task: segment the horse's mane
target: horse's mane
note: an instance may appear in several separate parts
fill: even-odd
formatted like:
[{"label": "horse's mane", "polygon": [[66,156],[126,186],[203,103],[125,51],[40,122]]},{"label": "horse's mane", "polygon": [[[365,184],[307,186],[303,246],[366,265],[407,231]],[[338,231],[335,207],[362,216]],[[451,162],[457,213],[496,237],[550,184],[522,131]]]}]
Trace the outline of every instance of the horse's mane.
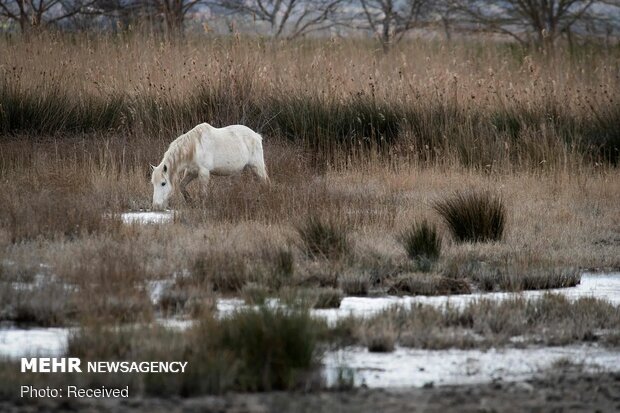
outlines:
[{"label": "horse's mane", "polygon": [[178,167],[185,161],[194,157],[197,145],[203,133],[209,126],[208,124],[204,123],[198,125],[191,130],[175,139],[169,146],[168,150],[165,153],[162,162],[167,166],[171,180],[174,179],[178,171]]}]

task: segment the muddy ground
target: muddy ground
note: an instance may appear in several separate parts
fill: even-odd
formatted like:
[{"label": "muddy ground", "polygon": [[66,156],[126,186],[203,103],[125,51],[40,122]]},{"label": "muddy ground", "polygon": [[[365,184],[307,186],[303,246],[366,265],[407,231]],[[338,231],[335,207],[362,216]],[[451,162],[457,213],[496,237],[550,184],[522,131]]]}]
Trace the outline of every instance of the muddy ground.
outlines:
[{"label": "muddy ground", "polygon": [[0,412],[36,412],[49,411],[72,412],[210,412],[233,413],[250,412],[254,413],[265,412],[343,412],[365,413],[376,412],[388,413],[397,412],[534,412],[620,412],[620,373],[608,373],[586,374],[582,372],[562,371],[523,382],[507,383],[500,381],[484,385],[450,386],[431,388],[411,388],[383,390],[377,389],[358,389],[346,391],[329,391],[308,394],[279,392],[258,394],[239,394],[181,399],[159,399],[155,398],[120,400],[47,400],[24,404],[9,402],[0,402]]}]

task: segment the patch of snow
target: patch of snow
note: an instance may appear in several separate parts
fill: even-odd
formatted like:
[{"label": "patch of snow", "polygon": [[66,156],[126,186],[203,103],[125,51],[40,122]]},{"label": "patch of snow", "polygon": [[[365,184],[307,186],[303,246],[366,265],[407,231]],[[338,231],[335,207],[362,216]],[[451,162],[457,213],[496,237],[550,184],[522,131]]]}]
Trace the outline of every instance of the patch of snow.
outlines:
[{"label": "patch of snow", "polygon": [[570,299],[576,299],[584,297],[593,297],[607,301],[616,306],[620,305],[620,273],[597,274],[583,273],[580,284],[574,287],[545,290],[535,290],[516,293],[502,292],[480,293],[445,296],[396,296],[374,297],[344,297],[339,308],[313,310],[313,314],[326,318],[329,323],[333,323],[339,319],[351,316],[367,318],[393,306],[402,306],[406,308],[418,303],[439,307],[447,305],[457,308],[462,308],[470,303],[483,298],[495,301],[499,301],[520,296],[527,299],[540,297],[547,292],[563,294]]},{"label": "patch of snow", "polygon": [[70,331],[68,328],[33,328],[27,329],[11,328],[0,330],[0,356],[4,357],[15,358],[34,356],[48,356],[50,357],[61,356],[65,353]]},{"label": "patch of snow", "polygon": [[149,212],[132,212],[122,213],[121,216],[122,221],[126,224],[155,224],[168,223],[173,221],[174,217],[174,211],[163,211],[161,212],[151,211]]},{"label": "patch of snow", "polygon": [[[370,387],[422,386],[430,382],[436,385],[461,384],[487,382],[497,379],[518,381],[528,378],[550,367],[556,360],[565,359],[591,367],[597,365],[604,369],[620,371],[620,353],[591,345],[561,347],[532,347],[520,349],[511,348],[485,351],[479,350],[444,350],[438,351],[397,348],[393,353],[370,353],[364,348],[350,348],[334,352],[329,352],[324,356],[325,372],[329,384],[335,384],[342,367],[350,368],[354,373],[355,385],[365,384]],[[347,297],[342,300],[340,308],[311,310],[315,316],[325,317],[330,323],[345,316],[367,317],[392,306],[420,303],[436,306],[450,305],[459,307],[481,298],[500,300],[521,295],[525,298],[540,297],[546,291],[527,291],[522,293],[484,293],[448,296],[380,297],[376,298],[360,297]],[[17,358],[27,356],[59,356],[64,354],[71,329],[67,328],[42,328],[24,329],[0,329],[0,357]],[[565,295],[571,299],[583,297],[594,297],[606,300],[615,305],[620,305],[620,273],[600,274],[585,273],[579,285],[569,288],[550,290]],[[217,300],[218,316],[225,316],[246,305],[242,298],[226,298]],[[157,300],[173,280],[159,280],[148,283],[152,300]],[[172,329],[183,330],[193,325],[193,320],[159,319],[157,323]],[[276,299],[270,299],[268,305],[280,305]],[[520,338],[515,338],[513,342],[518,343]]]},{"label": "patch of snow", "polygon": [[17,281],[11,282],[11,287],[16,290],[30,291],[43,286],[47,283],[52,282],[56,280],[55,276],[51,276],[39,273],[34,275],[33,280],[28,282],[22,281]]},{"label": "patch of snow", "polygon": [[246,307],[245,301],[243,299],[233,298],[228,298],[224,299],[217,299],[217,310],[219,316],[224,316],[228,315],[236,310]]},{"label": "patch of snow", "polygon": [[593,297],[607,301],[616,306],[620,305],[620,272],[614,272],[610,273],[585,273],[581,275],[581,282],[577,286],[561,289],[548,290],[554,292],[561,292],[570,298]]},{"label": "patch of snow", "polygon": [[[22,328],[12,327],[0,329],[0,358],[11,358],[32,357],[36,356],[47,357],[60,357],[65,355],[70,334],[78,329],[74,328]],[[185,330],[193,325],[194,320],[182,320],[170,318],[156,319],[156,323],[164,327],[176,330]]]},{"label": "patch of snow", "polygon": [[491,349],[487,351],[477,350],[425,350],[398,348],[393,353],[371,353],[365,348],[354,347],[327,353],[324,358],[324,373],[329,386],[337,385],[338,373],[344,369],[352,372],[355,386],[364,385],[373,388],[420,387],[431,383],[436,386],[487,383],[495,380],[510,381],[523,381],[552,367],[554,362],[567,359],[574,363],[583,364],[586,370],[620,371],[620,352],[591,345],[579,345],[581,346]]},{"label": "patch of snow", "polygon": [[183,319],[169,318],[162,318],[157,320],[158,324],[169,329],[174,330],[182,331],[188,329],[194,325],[194,320]]},{"label": "patch of snow", "polygon": [[[367,318],[391,307],[400,306],[407,308],[414,304],[424,304],[439,307],[449,305],[455,308],[462,308],[475,301],[483,298],[495,301],[499,301],[511,298],[522,297],[526,299],[537,298],[548,292],[563,294],[570,299],[576,299],[584,297],[593,297],[605,300],[616,306],[620,305],[620,273],[599,274],[583,273],[580,284],[574,287],[545,290],[532,290],[515,293],[507,292],[476,293],[472,294],[433,296],[394,296],[372,297],[343,297],[339,308],[319,309],[314,309],[310,312],[315,316],[324,317],[331,325],[338,320],[350,316],[361,318]],[[217,308],[220,316],[225,316],[238,309],[246,308],[247,305],[243,299],[233,298],[218,299]],[[275,299],[268,299],[267,304],[273,306],[279,305],[279,301]]]}]

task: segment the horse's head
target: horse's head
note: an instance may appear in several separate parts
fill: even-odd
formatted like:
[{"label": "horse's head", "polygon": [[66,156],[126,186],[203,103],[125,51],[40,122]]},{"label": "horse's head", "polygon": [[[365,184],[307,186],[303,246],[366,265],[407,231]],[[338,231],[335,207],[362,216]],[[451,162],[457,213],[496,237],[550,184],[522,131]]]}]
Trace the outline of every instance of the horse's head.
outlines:
[{"label": "horse's head", "polygon": [[153,186],[153,209],[162,209],[167,207],[169,198],[172,192],[172,183],[167,165],[163,163],[156,167],[151,165],[152,173],[151,182]]}]

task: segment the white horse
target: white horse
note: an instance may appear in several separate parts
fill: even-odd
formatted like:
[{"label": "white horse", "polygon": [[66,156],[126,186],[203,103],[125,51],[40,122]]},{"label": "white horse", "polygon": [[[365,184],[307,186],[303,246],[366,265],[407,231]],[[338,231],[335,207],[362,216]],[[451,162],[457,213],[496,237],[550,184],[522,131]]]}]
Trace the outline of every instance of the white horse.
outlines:
[{"label": "white horse", "polygon": [[180,190],[185,200],[189,203],[190,199],[187,189],[187,185],[196,178],[200,178],[205,188],[211,175],[229,175],[241,172],[248,167],[260,178],[265,182],[269,181],[264,161],[261,135],[242,125],[233,125],[221,128],[216,128],[206,123],[202,123],[179,137],[171,143],[160,164],[156,167],[151,165],[152,171],[151,181],[153,186],[153,209],[160,209],[165,208],[179,178],[183,174],[179,184]]}]

